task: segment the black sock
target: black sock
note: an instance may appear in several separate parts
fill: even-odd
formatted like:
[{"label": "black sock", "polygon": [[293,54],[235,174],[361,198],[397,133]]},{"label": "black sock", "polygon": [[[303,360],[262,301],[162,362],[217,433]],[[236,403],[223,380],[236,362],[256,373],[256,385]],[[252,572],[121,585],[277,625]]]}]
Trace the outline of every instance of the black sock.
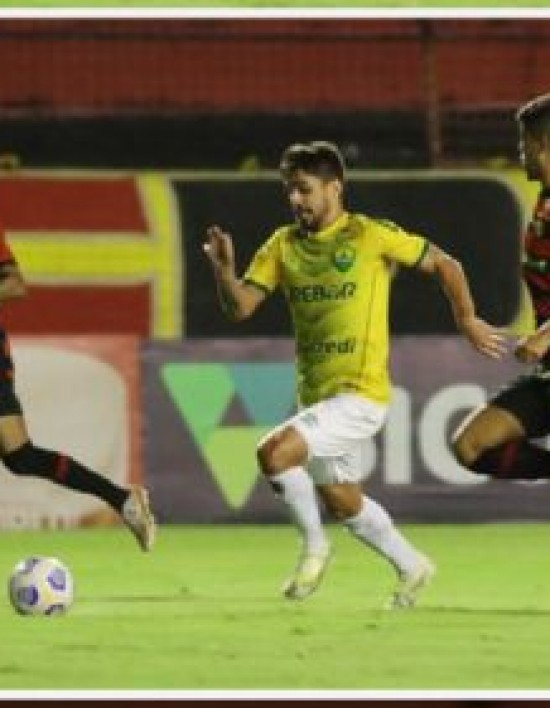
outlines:
[{"label": "black sock", "polygon": [[504,479],[537,479],[550,478],[550,452],[530,443],[525,440],[518,440],[497,446],[482,453],[470,466],[473,471]]},{"label": "black sock", "polygon": [[58,453],[56,468],[52,481],[74,490],[94,495],[102,499],[116,510],[120,512],[128,496],[128,490],[122,488],[78,462],[71,457]]},{"label": "black sock", "polygon": [[102,499],[116,510],[120,512],[128,496],[128,490],[116,485],[107,478],[86,467],[69,456],[58,452],[34,446],[31,442],[27,442],[17,449],[4,455],[2,460],[8,469],[15,474],[25,476],[34,476],[47,479],[62,486],[81,492],[94,495]]}]

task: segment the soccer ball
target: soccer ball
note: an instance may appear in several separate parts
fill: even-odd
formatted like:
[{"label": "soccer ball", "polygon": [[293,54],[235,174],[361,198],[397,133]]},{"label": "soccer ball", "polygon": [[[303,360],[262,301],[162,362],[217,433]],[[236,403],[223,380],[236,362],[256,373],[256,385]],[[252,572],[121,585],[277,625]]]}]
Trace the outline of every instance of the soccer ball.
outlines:
[{"label": "soccer ball", "polygon": [[8,584],[9,596],[12,606],[19,614],[28,615],[56,615],[65,613],[70,607],[74,598],[74,585],[72,576],[68,568],[56,558],[48,557],[28,557],[17,564],[10,575]]}]

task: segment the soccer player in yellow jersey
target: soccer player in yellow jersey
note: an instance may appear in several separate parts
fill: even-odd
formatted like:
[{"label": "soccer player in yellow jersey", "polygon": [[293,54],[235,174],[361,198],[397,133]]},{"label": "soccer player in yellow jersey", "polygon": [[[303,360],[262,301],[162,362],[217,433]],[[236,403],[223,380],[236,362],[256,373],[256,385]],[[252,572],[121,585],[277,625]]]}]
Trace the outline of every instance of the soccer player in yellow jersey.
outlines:
[{"label": "soccer player in yellow jersey", "polygon": [[331,514],[346,525],[357,538],[387,558],[397,571],[398,581],[390,602],[391,607],[412,607],[418,592],[436,571],[433,563],[405,539],[382,506],[362,492],[368,441],[379,431],[386,418],[390,394],[388,367],[388,301],[394,263],[414,267],[439,279],[451,305],[458,328],[478,351],[496,359],[504,352],[503,337],[490,325],[478,317],[461,264],[423,237],[407,233],[392,223],[349,212],[344,208],[345,165],[336,146],[322,141],[291,146],[283,153],[280,171],[296,223],[278,228],[256,253],[242,280],[236,276],[232,238],[218,226],[210,226],[204,248],[212,265],[222,308],[235,321],[247,319],[277,286],[283,290],[291,312],[296,339],[299,412],[259,441],[258,463],[274,490],[287,504],[303,539],[303,548],[294,573],[284,586],[284,594],[291,599],[304,599],[317,588],[331,556],[330,545],[322,525],[316,491]]}]

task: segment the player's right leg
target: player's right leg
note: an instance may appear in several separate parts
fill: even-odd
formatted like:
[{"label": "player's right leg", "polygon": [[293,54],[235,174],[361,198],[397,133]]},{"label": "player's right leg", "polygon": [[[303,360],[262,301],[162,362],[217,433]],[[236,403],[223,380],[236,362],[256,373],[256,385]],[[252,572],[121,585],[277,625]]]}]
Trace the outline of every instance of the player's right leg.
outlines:
[{"label": "player's right leg", "polygon": [[327,544],[325,547],[317,551],[312,551],[306,548],[303,549],[294,572],[283,585],[283,593],[286,598],[293,600],[300,600],[304,599],[313,593],[317,588],[321,582],[329,563],[331,556],[331,547]]},{"label": "player's right leg", "polygon": [[292,575],[283,585],[283,594],[289,599],[303,599],[311,594],[318,586],[322,578],[330,557],[330,544],[323,527],[315,488],[303,465],[307,462],[308,450],[304,439],[293,427],[286,425],[275,430],[260,442],[257,453],[260,466],[273,490],[286,504],[302,537],[302,549],[296,566]]}]

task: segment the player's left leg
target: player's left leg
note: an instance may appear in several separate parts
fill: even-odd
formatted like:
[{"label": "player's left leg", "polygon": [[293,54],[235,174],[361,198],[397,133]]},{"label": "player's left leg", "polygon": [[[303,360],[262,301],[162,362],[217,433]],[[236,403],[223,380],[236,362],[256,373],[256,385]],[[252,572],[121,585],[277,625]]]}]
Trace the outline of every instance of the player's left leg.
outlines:
[{"label": "player's left leg", "polygon": [[392,608],[412,607],[415,603],[419,592],[435,574],[435,567],[433,562],[410,543],[394,524],[389,514],[381,505],[371,498],[364,495],[358,482],[320,485],[318,491],[332,515],[343,523],[356,538],[378,552],[392,564],[398,574],[398,582],[389,604]]}]

